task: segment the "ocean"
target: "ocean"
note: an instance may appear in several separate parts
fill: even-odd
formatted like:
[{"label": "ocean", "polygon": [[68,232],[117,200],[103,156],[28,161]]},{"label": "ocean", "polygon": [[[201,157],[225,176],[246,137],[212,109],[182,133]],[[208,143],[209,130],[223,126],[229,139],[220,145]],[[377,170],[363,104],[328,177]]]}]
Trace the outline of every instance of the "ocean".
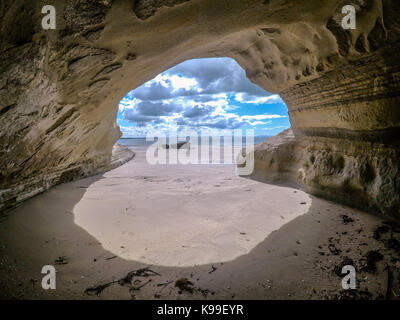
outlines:
[{"label": "ocean", "polygon": [[[142,146],[148,146],[154,143],[154,141],[146,141],[146,138],[142,137],[137,137],[135,138],[122,138],[118,140],[118,144],[126,146],[131,147],[137,146],[135,147]],[[254,144],[258,144],[273,136],[255,136],[254,139]],[[223,146],[224,144],[224,140],[222,137],[220,140],[220,145]],[[243,137],[242,142],[243,147],[244,147],[246,142],[244,137]],[[201,143],[201,139],[199,139],[199,144]],[[210,145],[211,143],[211,137],[210,139]],[[167,139],[167,144],[168,142],[168,137]],[[180,140],[178,141],[182,141],[184,140]]]}]

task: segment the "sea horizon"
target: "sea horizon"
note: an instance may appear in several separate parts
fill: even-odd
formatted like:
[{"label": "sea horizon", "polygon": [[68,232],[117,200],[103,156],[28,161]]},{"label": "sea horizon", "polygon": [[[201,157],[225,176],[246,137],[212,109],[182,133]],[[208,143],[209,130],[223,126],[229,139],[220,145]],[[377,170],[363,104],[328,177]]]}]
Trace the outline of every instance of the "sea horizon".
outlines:
[{"label": "sea horizon", "polygon": [[[147,141],[145,137],[123,137],[118,140],[119,145],[120,144],[126,146],[142,146],[149,145],[153,144],[156,140]],[[254,136],[254,143],[255,145],[260,143],[274,136],[272,135],[257,135],[259,136]],[[180,142],[185,141],[185,139],[173,137],[174,144],[176,141]],[[244,147],[246,143],[246,139],[244,136],[242,139],[242,144]],[[223,146],[224,144],[224,140],[222,136],[220,140],[220,145]],[[201,139],[197,140],[200,146],[202,142]],[[169,137],[166,137],[166,140],[168,144],[169,138]],[[210,137],[210,145],[211,143],[211,138],[213,137]]]}]

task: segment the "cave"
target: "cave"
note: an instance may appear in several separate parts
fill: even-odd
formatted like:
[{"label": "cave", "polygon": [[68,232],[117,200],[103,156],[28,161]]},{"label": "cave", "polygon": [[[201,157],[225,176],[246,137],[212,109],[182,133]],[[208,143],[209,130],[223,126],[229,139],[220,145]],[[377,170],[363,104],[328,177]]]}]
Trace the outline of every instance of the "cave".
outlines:
[{"label": "cave", "polygon": [[[234,0],[230,1],[196,0],[85,0],[52,1],[58,17],[56,30],[44,30],[41,25],[43,1],[5,1],[0,6],[1,49],[0,80],[0,209],[6,217],[32,197],[66,182],[92,179],[131,160],[135,156],[130,150],[116,143],[122,134],[116,122],[119,102],[128,91],[141,85],[163,71],[187,60],[201,58],[230,57],[242,67],[251,81],[271,93],[279,94],[288,107],[291,129],[256,146],[254,180],[294,187],[313,196],[371,213],[377,217],[396,223],[400,215],[400,162],[399,157],[400,97],[399,54],[400,22],[400,4],[395,0],[353,0],[349,2],[356,8],[357,28],[346,30],[341,27],[342,9],[349,1]],[[282,227],[297,233],[301,229],[292,230],[290,225]]]}]

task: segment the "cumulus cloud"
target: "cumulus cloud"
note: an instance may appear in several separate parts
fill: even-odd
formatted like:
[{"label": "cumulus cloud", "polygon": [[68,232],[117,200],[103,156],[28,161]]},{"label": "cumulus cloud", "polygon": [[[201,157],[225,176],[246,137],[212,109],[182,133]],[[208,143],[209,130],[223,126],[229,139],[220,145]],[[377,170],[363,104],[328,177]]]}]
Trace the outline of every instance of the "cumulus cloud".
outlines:
[{"label": "cumulus cloud", "polygon": [[154,102],[149,101],[145,101],[143,102],[138,102],[140,103],[136,104],[136,108],[135,111],[143,115],[148,116],[164,116],[169,115],[173,113],[182,111],[182,107],[181,106],[174,103]]},{"label": "cumulus cloud", "polygon": [[209,105],[195,105],[194,107],[190,108],[188,108],[184,111],[183,116],[185,118],[195,118],[204,117],[211,114],[215,109],[216,108]]},{"label": "cumulus cloud", "polygon": [[[228,129],[234,129],[244,127],[267,125],[273,120],[287,116],[275,114],[245,115],[235,112],[243,104],[256,106],[283,102],[278,95],[272,95],[250,82],[247,78],[245,72],[232,58],[212,58],[210,59],[199,59],[187,61],[164,72],[145,84],[130,92],[120,103],[119,109],[124,119],[136,125],[135,129],[137,133],[151,129],[165,129],[173,126],[195,128]],[[133,131],[127,126],[120,126],[123,133]]]},{"label": "cumulus cloud", "polygon": [[283,118],[286,116],[276,115],[257,115],[249,116],[245,115],[247,116],[242,116],[241,119],[246,120],[259,120],[274,119]]},{"label": "cumulus cloud", "polygon": [[283,103],[283,102],[279,95],[273,95],[261,97],[247,94],[248,93],[237,93],[235,96],[235,100],[243,103],[252,104],[264,104],[279,103]]}]

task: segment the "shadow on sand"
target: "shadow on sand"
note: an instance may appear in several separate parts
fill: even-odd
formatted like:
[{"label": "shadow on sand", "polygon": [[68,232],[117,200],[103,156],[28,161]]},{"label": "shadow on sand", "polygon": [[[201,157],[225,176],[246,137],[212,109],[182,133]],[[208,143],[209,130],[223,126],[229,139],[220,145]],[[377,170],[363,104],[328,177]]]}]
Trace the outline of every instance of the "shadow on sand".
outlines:
[{"label": "shadow on sand", "polygon": [[[0,220],[0,238],[2,263],[0,269],[1,298],[34,299],[190,299],[288,299],[326,298],[328,293],[341,291],[341,278],[332,273],[334,261],[339,261],[340,257],[332,255],[327,251],[328,239],[343,230],[348,230],[351,226],[344,226],[339,222],[341,214],[373,220],[372,225],[376,219],[351,209],[313,197],[312,205],[307,213],[289,222],[278,230],[273,232],[250,252],[231,261],[190,267],[176,267],[150,266],[139,262],[124,260],[105,250],[100,243],[83,229],[74,223],[73,208],[82,198],[86,190],[92,183],[100,180],[104,177],[100,175],[54,187],[46,193],[46,197],[39,195],[29,200]],[[43,290],[41,286],[41,270],[44,265],[53,265],[60,256],[66,264],[56,265],[57,273],[57,290]],[[364,239],[352,239],[351,246],[358,246]],[[375,288],[380,291],[382,281],[377,278]],[[30,210],[23,210],[28,205]],[[325,250],[328,254],[320,255]]]}]

